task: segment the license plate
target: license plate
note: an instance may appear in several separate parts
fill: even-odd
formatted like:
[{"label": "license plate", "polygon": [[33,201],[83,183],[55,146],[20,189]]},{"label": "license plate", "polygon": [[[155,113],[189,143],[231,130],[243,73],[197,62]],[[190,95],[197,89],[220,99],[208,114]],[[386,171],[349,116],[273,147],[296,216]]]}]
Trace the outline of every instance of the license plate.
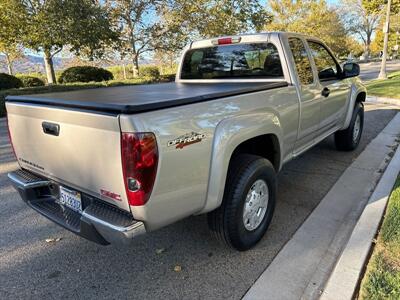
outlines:
[{"label": "license plate", "polygon": [[60,204],[61,204],[73,210],[81,213],[82,209],[81,194],[78,192],[68,189],[64,187],[60,186],[60,196],[59,200]]}]

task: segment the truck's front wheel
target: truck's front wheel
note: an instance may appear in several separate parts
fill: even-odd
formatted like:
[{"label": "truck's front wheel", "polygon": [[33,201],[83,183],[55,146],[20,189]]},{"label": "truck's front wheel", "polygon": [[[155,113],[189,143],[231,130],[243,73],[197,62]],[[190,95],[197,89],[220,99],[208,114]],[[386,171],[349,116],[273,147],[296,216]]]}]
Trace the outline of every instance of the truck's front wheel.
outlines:
[{"label": "truck's front wheel", "polygon": [[271,163],[267,160],[261,157],[253,155],[241,154],[232,158],[228,173],[222,205],[218,209],[208,214],[208,220],[210,228],[216,235],[219,240],[236,249],[242,251],[247,250],[254,246],[264,235],[271,221],[275,205],[276,191],[276,176],[275,171]]},{"label": "truck's front wheel", "polygon": [[352,118],[349,125],[347,129],[336,132],[334,136],[335,140],[335,144],[337,149],[343,151],[351,151],[357,148],[360,141],[363,129],[364,117],[364,108],[362,103],[356,103],[353,112]]}]

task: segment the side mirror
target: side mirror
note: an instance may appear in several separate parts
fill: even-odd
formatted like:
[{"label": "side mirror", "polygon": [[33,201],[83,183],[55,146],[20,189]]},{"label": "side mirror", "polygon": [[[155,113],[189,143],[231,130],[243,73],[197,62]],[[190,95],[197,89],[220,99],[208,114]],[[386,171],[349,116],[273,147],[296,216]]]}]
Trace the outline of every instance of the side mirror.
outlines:
[{"label": "side mirror", "polygon": [[345,63],[343,66],[342,78],[347,78],[359,76],[360,72],[360,67],[357,63],[353,63],[349,62],[351,63]]}]

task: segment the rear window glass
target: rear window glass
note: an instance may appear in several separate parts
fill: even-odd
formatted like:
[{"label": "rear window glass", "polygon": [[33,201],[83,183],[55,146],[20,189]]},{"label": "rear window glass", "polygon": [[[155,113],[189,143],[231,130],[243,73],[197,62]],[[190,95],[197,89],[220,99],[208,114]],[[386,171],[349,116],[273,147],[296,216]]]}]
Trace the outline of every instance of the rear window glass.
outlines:
[{"label": "rear window glass", "polygon": [[283,78],[283,72],[277,49],[273,44],[267,43],[253,43],[251,44],[242,44],[224,45],[190,50],[186,52],[183,62],[181,74],[181,79],[214,79],[237,78]]}]

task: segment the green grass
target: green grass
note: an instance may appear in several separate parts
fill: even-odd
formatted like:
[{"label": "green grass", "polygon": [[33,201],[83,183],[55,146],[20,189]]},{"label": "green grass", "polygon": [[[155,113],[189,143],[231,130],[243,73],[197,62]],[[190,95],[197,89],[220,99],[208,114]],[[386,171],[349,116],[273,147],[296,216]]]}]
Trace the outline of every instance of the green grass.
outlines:
[{"label": "green grass", "polygon": [[377,239],[377,242],[367,268],[365,276],[362,281],[360,292],[359,299],[400,299],[400,178],[399,176],[390,197],[388,206],[385,215],[384,220]]},{"label": "green grass", "polygon": [[11,95],[20,95],[37,94],[55,92],[73,91],[74,90],[94,88],[129,85],[148,84],[159,82],[171,81],[171,78],[166,77],[162,77],[161,79],[156,81],[150,78],[143,78],[124,80],[115,80],[104,82],[75,83],[55,85],[50,86],[36,87],[24,88],[16,89],[0,90],[0,117],[4,117],[6,115],[5,104],[5,100],[6,96]]},{"label": "green grass", "polygon": [[368,94],[371,95],[382,97],[392,98],[396,98],[400,99],[400,71],[389,74],[389,75],[387,80],[375,80],[368,83],[367,82],[367,86]]}]

